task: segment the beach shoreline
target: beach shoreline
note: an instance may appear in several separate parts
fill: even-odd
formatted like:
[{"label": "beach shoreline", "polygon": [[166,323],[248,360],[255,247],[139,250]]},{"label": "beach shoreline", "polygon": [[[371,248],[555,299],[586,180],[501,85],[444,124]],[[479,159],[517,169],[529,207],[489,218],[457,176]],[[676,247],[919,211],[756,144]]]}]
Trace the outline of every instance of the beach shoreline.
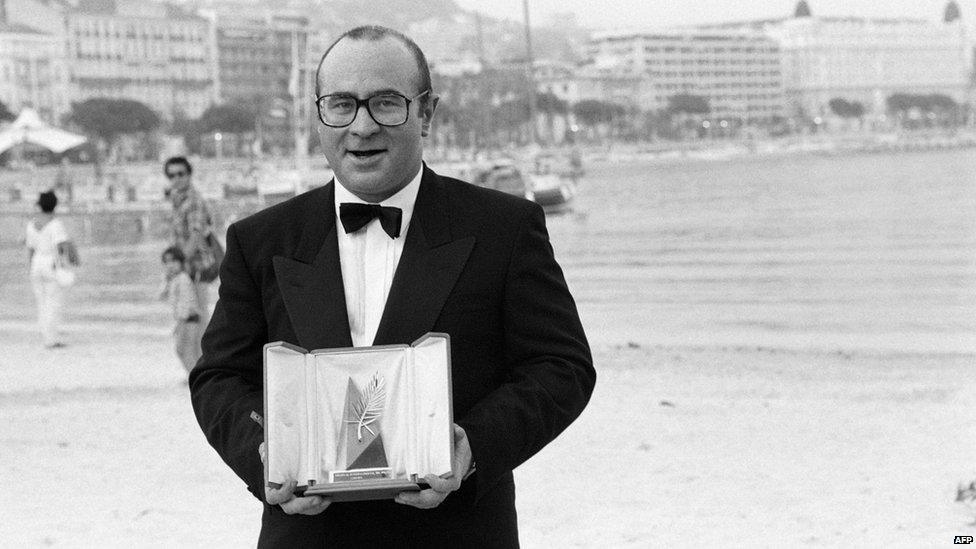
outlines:
[{"label": "beach shoreline", "polygon": [[[829,353],[760,347],[672,346],[621,340],[593,345],[599,380],[589,408],[561,437],[516,471],[521,535],[524,547],[773,546],[797,545],[918,547],[947,543],[952,535],[973,534],[972,517],[953,501],[955,484],[976,478],[969,396],[973,394],[973,354]],[[261,507],[207,445],[193,418],[183,374],[163,329],[133,330],[121,337],[103,329],[70,324],[66,349],[45,351],[30,326],[7,323],[0,332],[5,383],[0,395],[0,442],[7,451],[0,482],[29,490],[6,510],[0,536],[12,546],[235,547],[254,545]],[[30,479],[53,481],[54,495],[36,489]]]}]

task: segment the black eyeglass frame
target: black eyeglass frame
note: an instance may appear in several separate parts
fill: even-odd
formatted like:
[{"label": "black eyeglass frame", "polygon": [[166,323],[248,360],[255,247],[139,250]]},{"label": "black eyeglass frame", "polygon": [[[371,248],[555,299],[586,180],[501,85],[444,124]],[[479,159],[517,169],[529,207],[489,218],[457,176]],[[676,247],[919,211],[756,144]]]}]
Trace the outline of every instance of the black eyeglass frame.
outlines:
[{"label": "black eyeglass frame", "polygon": [[165,175],[167,179],[174,179],[180,177],[185,177],[190,175],[189,171],[185,171],[175,172],[176,173],[170,172],[166,173]]},{"label": "black eyeglass frame", "polygon": [[[350,126],[357,119],[360,108],[364,106],[371,119],[378,125],[386,127],[396,127],[405,124],[409,119],[409,110],[412,102],[433,91],[429,88],[410,99],[409,98],[397,92],[383,92],[372,95],[364,99],[360,99],[354,96],[345,94],[327,94],[319,96],[315,98],[315,104],[319,120],[323,125],[333,128],[342,128]],[[379,122],[373,114],[369,105],[369,101],[377,97],[390,96],[390,95],[397,96],[403,99],[406,103],[405,107],[406,111],[406,115],[403,121],[397,124],[386,124]],[[348,123],[341,125],[330,124],[325,121],[321,111],[321,100],[333,96],[341,96],[352,100],[356,103],[353,117]]]}]

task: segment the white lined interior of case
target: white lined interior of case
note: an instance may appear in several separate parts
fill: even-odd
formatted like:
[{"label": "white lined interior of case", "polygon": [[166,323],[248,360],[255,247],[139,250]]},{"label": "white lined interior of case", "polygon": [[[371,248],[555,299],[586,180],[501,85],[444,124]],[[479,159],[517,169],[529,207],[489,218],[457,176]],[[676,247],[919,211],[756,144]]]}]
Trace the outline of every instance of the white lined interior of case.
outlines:
[{"label": "white lined interior of case", "polygon": [[297,479],[299,486],[328,482],[330,472],[347,468],[345,444],[342,434],[347,387],[349,378],[360,388],[364,388],[374,374],[384,377],[386,390],[384,413],[380,420],[384,449],[394,478],[406,479],[415,474],[421,478],[428,474],[441,475],[451,470],[451,438],[448,339],[437,335],[423,337],[412,346],[389,346],[317,351],[307,354],[282,346],[269,346],[266,352],[266,386],[267,403],[266,424],[268,444],[268,482],[283,484],[290,479]]}]

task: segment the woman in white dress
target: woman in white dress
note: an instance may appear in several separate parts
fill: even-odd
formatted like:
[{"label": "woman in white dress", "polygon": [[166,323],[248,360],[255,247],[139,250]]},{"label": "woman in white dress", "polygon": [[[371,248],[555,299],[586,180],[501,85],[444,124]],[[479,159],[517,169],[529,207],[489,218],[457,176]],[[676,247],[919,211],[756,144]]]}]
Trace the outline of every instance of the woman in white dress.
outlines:
[{"label": "woman in white dress", "polygon": [[28,249],[30,265],[30,280],[37,304],[38,318],[45,347],[55,348],[64,346],[59,329],[62,311],[64,290],[58,283],[55,277],[56,264],[60,261],[64,264],[77,264],[77,257],[62,221],[55,216],[54,211],[57,205],[57,197],[53,191],[40,193],[37,204],[41,212],[38,217],[28,223],[26,229],[26,244]]}]

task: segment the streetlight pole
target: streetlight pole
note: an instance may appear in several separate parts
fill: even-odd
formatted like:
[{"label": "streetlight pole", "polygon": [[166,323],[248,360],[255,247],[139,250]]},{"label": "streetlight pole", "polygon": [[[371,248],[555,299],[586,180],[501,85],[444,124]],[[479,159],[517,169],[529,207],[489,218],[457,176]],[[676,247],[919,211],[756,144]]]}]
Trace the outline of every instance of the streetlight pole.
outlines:
[{"label": "streetlight pole", "polygon": [[526,73],[528,88],[528,101],[530,124],[530,140],[533,145],[538,144],[538,140],[536,124],[536,88],[534,74],[534,62],[532,49],[531,32],[529,12],[528,0],[523,0],[523,9],[525,26],[526,46]]},{"label": "streetlight pole", "polygon": [[[300,101],[304,87],[301,79],[302,75],[298,42],[298,28],[293,28],[291,32],[291,67],[288,90],[292,100],[292,123],[295,167],[301,173],[304,169],[307,156],[307,141],[303,140],[301,108]],[[295,189],[297,195],[300,189]]]},{"label": "streetlight pole", "polygon": [[479,91],[477,99],[477,113],[478,127],[476,131],[472,129],[470,143],[472,156],[475,156],[476,151],[490,148],[492,144],[489,106],[490,94],[485,93],[487,80],[486,76],[487,66],[484,48],[484,41],[483,30],[480,12],[475,11],[476,41],[479,68],[479,72],[476,77],[478,82],[476,87]]}]

